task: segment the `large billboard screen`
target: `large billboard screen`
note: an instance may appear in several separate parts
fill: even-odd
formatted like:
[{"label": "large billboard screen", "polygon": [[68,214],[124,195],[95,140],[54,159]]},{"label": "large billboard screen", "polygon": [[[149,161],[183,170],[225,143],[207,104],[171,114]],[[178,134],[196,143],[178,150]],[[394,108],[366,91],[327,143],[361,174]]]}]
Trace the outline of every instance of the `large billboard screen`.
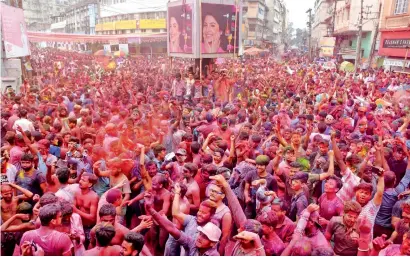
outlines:
[{"label": "large billboard screen", "polygon": [[231,56],[235,53],[238,53],[240,42],[240,31],[241,23],[239,6],[235,5],[235,1],[202,1],[201,8],[201,34],[200,32],[201,52],[202,56],[208,58],[212,58],[226,56]]},{"label": "large billboard screen", "polygon": [[241,34],[240,28],[242,27],[240,1],[230,0],[182,0],[168,3],[167,21],[168,43],[168,55],[174,57],[205,58],[232,57],[236,55],[240,55],[239,51],[241,48]]},{"label": "large billboard screen", "polygon": [[186,53],[193,54],[192,42],[193,36],[192,30],[193,26],[193,15],[192,17],[193,9],[193,3],[187,4],[180,3],[182,5],[173,6],[168,8],[168,27],[169,35],[168,40],[170,53]]},{"label": "large billboard screen", "polygon": [[1,16],[2,30],[4,42],[5,54],[6,58],[13,58],[22,57],[30,55],[30,49],[27,34],[26,23],[25,25],[23,10],[18,8],[12,7],[1,3]]}]

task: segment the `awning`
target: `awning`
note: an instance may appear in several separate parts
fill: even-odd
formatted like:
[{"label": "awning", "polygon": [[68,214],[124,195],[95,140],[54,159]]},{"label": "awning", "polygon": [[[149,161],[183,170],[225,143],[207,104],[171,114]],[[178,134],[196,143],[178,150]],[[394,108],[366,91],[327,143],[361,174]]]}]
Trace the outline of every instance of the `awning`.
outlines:
[{"label": "awning", "polygon": [[[385,59],[383,65],[386,66],[390,66],[403,67],[403,66],[407,68],[410,68],[410,61],[406,61],[401,59],[387,59],[389,58]],[[404,65],[404,62],[406,64]]]}]

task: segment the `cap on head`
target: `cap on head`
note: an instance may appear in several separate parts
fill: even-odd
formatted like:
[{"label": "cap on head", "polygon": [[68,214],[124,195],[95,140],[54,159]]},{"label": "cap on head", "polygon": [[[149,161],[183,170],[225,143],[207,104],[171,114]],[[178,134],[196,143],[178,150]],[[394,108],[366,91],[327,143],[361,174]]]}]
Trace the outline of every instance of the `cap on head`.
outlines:
[{"label": "cap on head", "polygon": [[203,227],[199,226],[198,225],[197,230],[206,235],[209,240],[213,242],[219,242],[220,236],[221,238],[222,233],[219,227],[212,223],[213,222],[209,222],[204,226]]},{"label": "cap on head", "polygon": [[176,153],[176,155],[181,155],[186,156],[187,154],[186,150],[182,148],[179,148]]}]

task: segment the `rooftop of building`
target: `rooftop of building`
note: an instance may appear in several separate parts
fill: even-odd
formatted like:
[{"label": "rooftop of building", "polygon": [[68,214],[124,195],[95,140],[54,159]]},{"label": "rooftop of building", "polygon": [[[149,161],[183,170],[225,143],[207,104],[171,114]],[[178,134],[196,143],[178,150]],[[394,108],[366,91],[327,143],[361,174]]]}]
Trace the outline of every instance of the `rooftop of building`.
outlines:
[{"label": "rooftop of building", "polygon": [[140,0],[129,0],[124,3],[120,3],[112,5],[100,5],[101,14],[100,12],[100,18],[110,17],[113,16],[125,14],[142,13],[154,12],[167,11],[167,6],[168,0],[152,0],[148,1]]}]

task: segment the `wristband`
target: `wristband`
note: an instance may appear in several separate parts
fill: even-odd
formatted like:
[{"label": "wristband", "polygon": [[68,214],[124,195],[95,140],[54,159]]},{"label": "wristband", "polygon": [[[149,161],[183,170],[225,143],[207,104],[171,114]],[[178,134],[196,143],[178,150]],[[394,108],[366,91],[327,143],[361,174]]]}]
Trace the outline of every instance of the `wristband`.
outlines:
[{"label": "wristband", "polygon": [[369,251],[371,249],[368,248],[364,250],[359,248],[358,247],[358,251],[365,252]]}]

